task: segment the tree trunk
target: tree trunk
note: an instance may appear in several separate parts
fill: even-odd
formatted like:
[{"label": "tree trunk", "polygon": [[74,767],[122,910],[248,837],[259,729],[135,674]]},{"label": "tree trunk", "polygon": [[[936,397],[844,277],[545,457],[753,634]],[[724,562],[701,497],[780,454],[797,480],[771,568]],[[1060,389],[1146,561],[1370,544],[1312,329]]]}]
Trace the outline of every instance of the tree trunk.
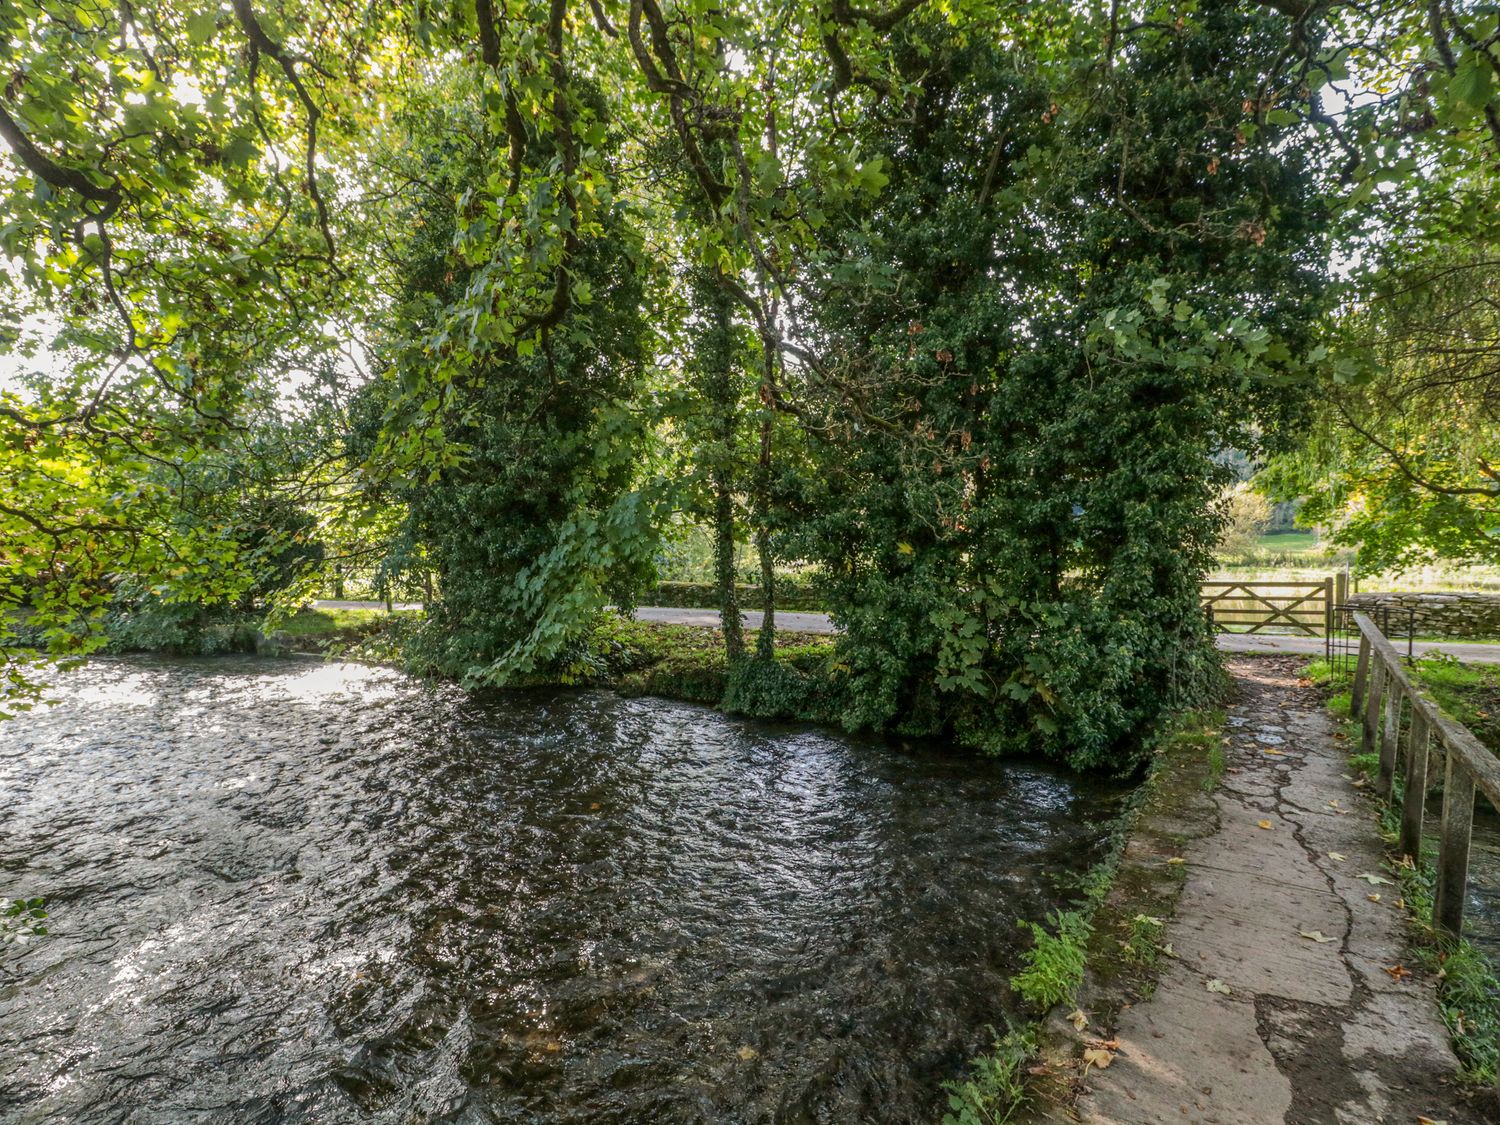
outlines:
[{"label": "tree trunk", "polygon": [[772,471],[772,434],[774,419],[774,369],[776,354],[773,341],[765,340],[763,344],[764,373],[760,393],[763,412],[760,431],[760,445],[756,479],[756,540],[760,563],[762,622],[757,641],[756,655],[758,659],[770,660],[774,658],[775,644],[775,596],[774,563],[770,531]]},{"label": "tree trunk", "polygon": [[713,519],[715,538],[715,579],[726,658],[732,664],[743,657],[745,648],[741,610],[738,599],[735,566],[735,461],[738,414],[737,374],[740,351],[736,341],[732,301],[721,274],[701,274],[697,280],[697,299],[706,323],[695,341],[701,391],[708,407],[712,455],[708,458],[714,497]]}]

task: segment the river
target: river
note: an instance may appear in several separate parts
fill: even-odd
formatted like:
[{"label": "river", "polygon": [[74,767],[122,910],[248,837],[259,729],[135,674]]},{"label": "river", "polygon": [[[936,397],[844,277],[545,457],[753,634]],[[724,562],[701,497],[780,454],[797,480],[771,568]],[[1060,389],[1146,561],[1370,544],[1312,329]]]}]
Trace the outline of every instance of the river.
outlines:
[{"label": "river", "polygon": [[1069,897],[1064,883],[1099,856],[1122,792],[1036,763],[979,760],[931,746],[907,748],[794,725],[749,722],[693,706],[593,691],[474,695],[366,666],[292,659],[99,659],[57,680],[59,703],[0,726],[0,895],[47,895],[51,933],[23,947],[0,947],[0,1119],[7,1123],[96,1122],[936,1122],[945,1105],[941,1086],[1015,1009],[1006,984],[1027,941],[1017,929]]}]

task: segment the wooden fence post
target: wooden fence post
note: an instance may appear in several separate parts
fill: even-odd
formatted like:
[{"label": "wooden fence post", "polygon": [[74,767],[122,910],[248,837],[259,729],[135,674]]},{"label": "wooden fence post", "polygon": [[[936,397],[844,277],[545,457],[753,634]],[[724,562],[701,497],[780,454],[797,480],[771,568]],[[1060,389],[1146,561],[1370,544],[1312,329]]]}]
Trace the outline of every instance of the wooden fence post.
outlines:
[{"label": "wooden fence post", "polygon": [[1420,860],[1429,757],[1429,731],[1425,712],[1414,704],[1409,732],[1400,835],[1400,847],[1402,854],[1410,856],[1415,863]]},{"label": "wooden fence post", "polygon": [[1383,660],[1375,659],[1370,670],[1369,691],[1366,697],[1363,724],[1362,750],[1367,753],[1374,751],[1377,746],[1379,711],[1386,675]]},{"label": "wooden fence post", "polygon": [[1391,676],[1390,690],[1385,692],[1384,721],[1382,725],[1380,744],[1380,764],[1376,787],[1377,792],[1383,797],[1391,794],[1396,762],[1400,727],[1400,712],[1402,701],[1402,692]]},{"label": "wooden fence post", "polygon": [[1450,748],[1446,756],[1446,763],[1434,920],[1437,927],[1455,938],[1460,936],[1465,905],[1464,899],[1470,846],[1475,788],[1474,778],[1458,759],[1459,755]]},{"label": "wooden fence post", "polygon": [[1336,604],[1340,606],[1348,606],[1349,578],[1348,570],[1338,572],[1335,576],[1335,594]]},{"label": "wooden fence post", "polygon": [[1351,717],[1359,717],[1368,683],[1371,657],[1371,645],[1369,639],[1361,631],[1355,675],[1351,693],[1350,711]]},{"label": "wooden fence post", "polygon": [[1335,616],[1334,611],[1334,581],[1331,576],[1324,579],[1324,638],[1331,638],[1334,633]]}]

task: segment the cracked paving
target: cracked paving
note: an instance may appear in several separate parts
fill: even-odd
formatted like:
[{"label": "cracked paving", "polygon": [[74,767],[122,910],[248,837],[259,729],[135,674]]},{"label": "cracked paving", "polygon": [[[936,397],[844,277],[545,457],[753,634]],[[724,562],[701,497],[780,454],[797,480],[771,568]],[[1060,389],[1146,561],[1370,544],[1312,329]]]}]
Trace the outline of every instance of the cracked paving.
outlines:
[{"label": "cracked paving", "polygon": [[[1228,770],[1215,794],[1219,830],[1187,847],[1188,877],[1166,936],[1175,949],[1151,998],[1123,1011],[1116,1032],[1120,1050],[1109,1070],[1092,1072],[1078,1109],[1084,1121],[1136,1125],[1160,1122],[1291,1125],[1415,1122],[1419,1113],[1457,1125],[1478,1120],[1457,1107],[1448,1083],[1458,1070],[1436,1004],[1433,981],[1422,972],[1398,983],[1384,969],[1404,961],[1405,921],[1392,899],[1356,876],[1381,871],[1382,849],[1368,810],[1350,779],[1332,722],[1314,691],[1298,684],[1298,660],[1241,658],[1229,664],[1238,688],[1223,732]],[[1230,987],[1227,995],[1205,988],[1215,978]],[[1324,943],[1301,936],[1313,931],[1333,940]]]}]

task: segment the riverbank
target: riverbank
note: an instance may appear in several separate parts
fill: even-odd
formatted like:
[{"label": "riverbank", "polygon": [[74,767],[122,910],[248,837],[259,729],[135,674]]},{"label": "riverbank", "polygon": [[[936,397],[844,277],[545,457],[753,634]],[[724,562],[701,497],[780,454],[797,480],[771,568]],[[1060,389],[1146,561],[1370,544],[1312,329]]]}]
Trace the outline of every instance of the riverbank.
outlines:
[{"label": "riverbank", "polygon": [[1437,976],[1416,954],[1396,883],[1386,872],[1379,834],[1348,769],[1332,719],[1294,658],[1239,658],[1229,662],[1236,687],[1219,743],[1220,765],[1202,785],[1171,785],[1143,810],[1090,945],[1088,968],[1071,1021],[1060,1014],[1049,1022],[1038,1120],[1127,1124],[1168,1120],[1277,1125],[1287,1121],[1443,1121],[1478,1125],[1497,1110],[1467,1097],[1436,1001]]}]

